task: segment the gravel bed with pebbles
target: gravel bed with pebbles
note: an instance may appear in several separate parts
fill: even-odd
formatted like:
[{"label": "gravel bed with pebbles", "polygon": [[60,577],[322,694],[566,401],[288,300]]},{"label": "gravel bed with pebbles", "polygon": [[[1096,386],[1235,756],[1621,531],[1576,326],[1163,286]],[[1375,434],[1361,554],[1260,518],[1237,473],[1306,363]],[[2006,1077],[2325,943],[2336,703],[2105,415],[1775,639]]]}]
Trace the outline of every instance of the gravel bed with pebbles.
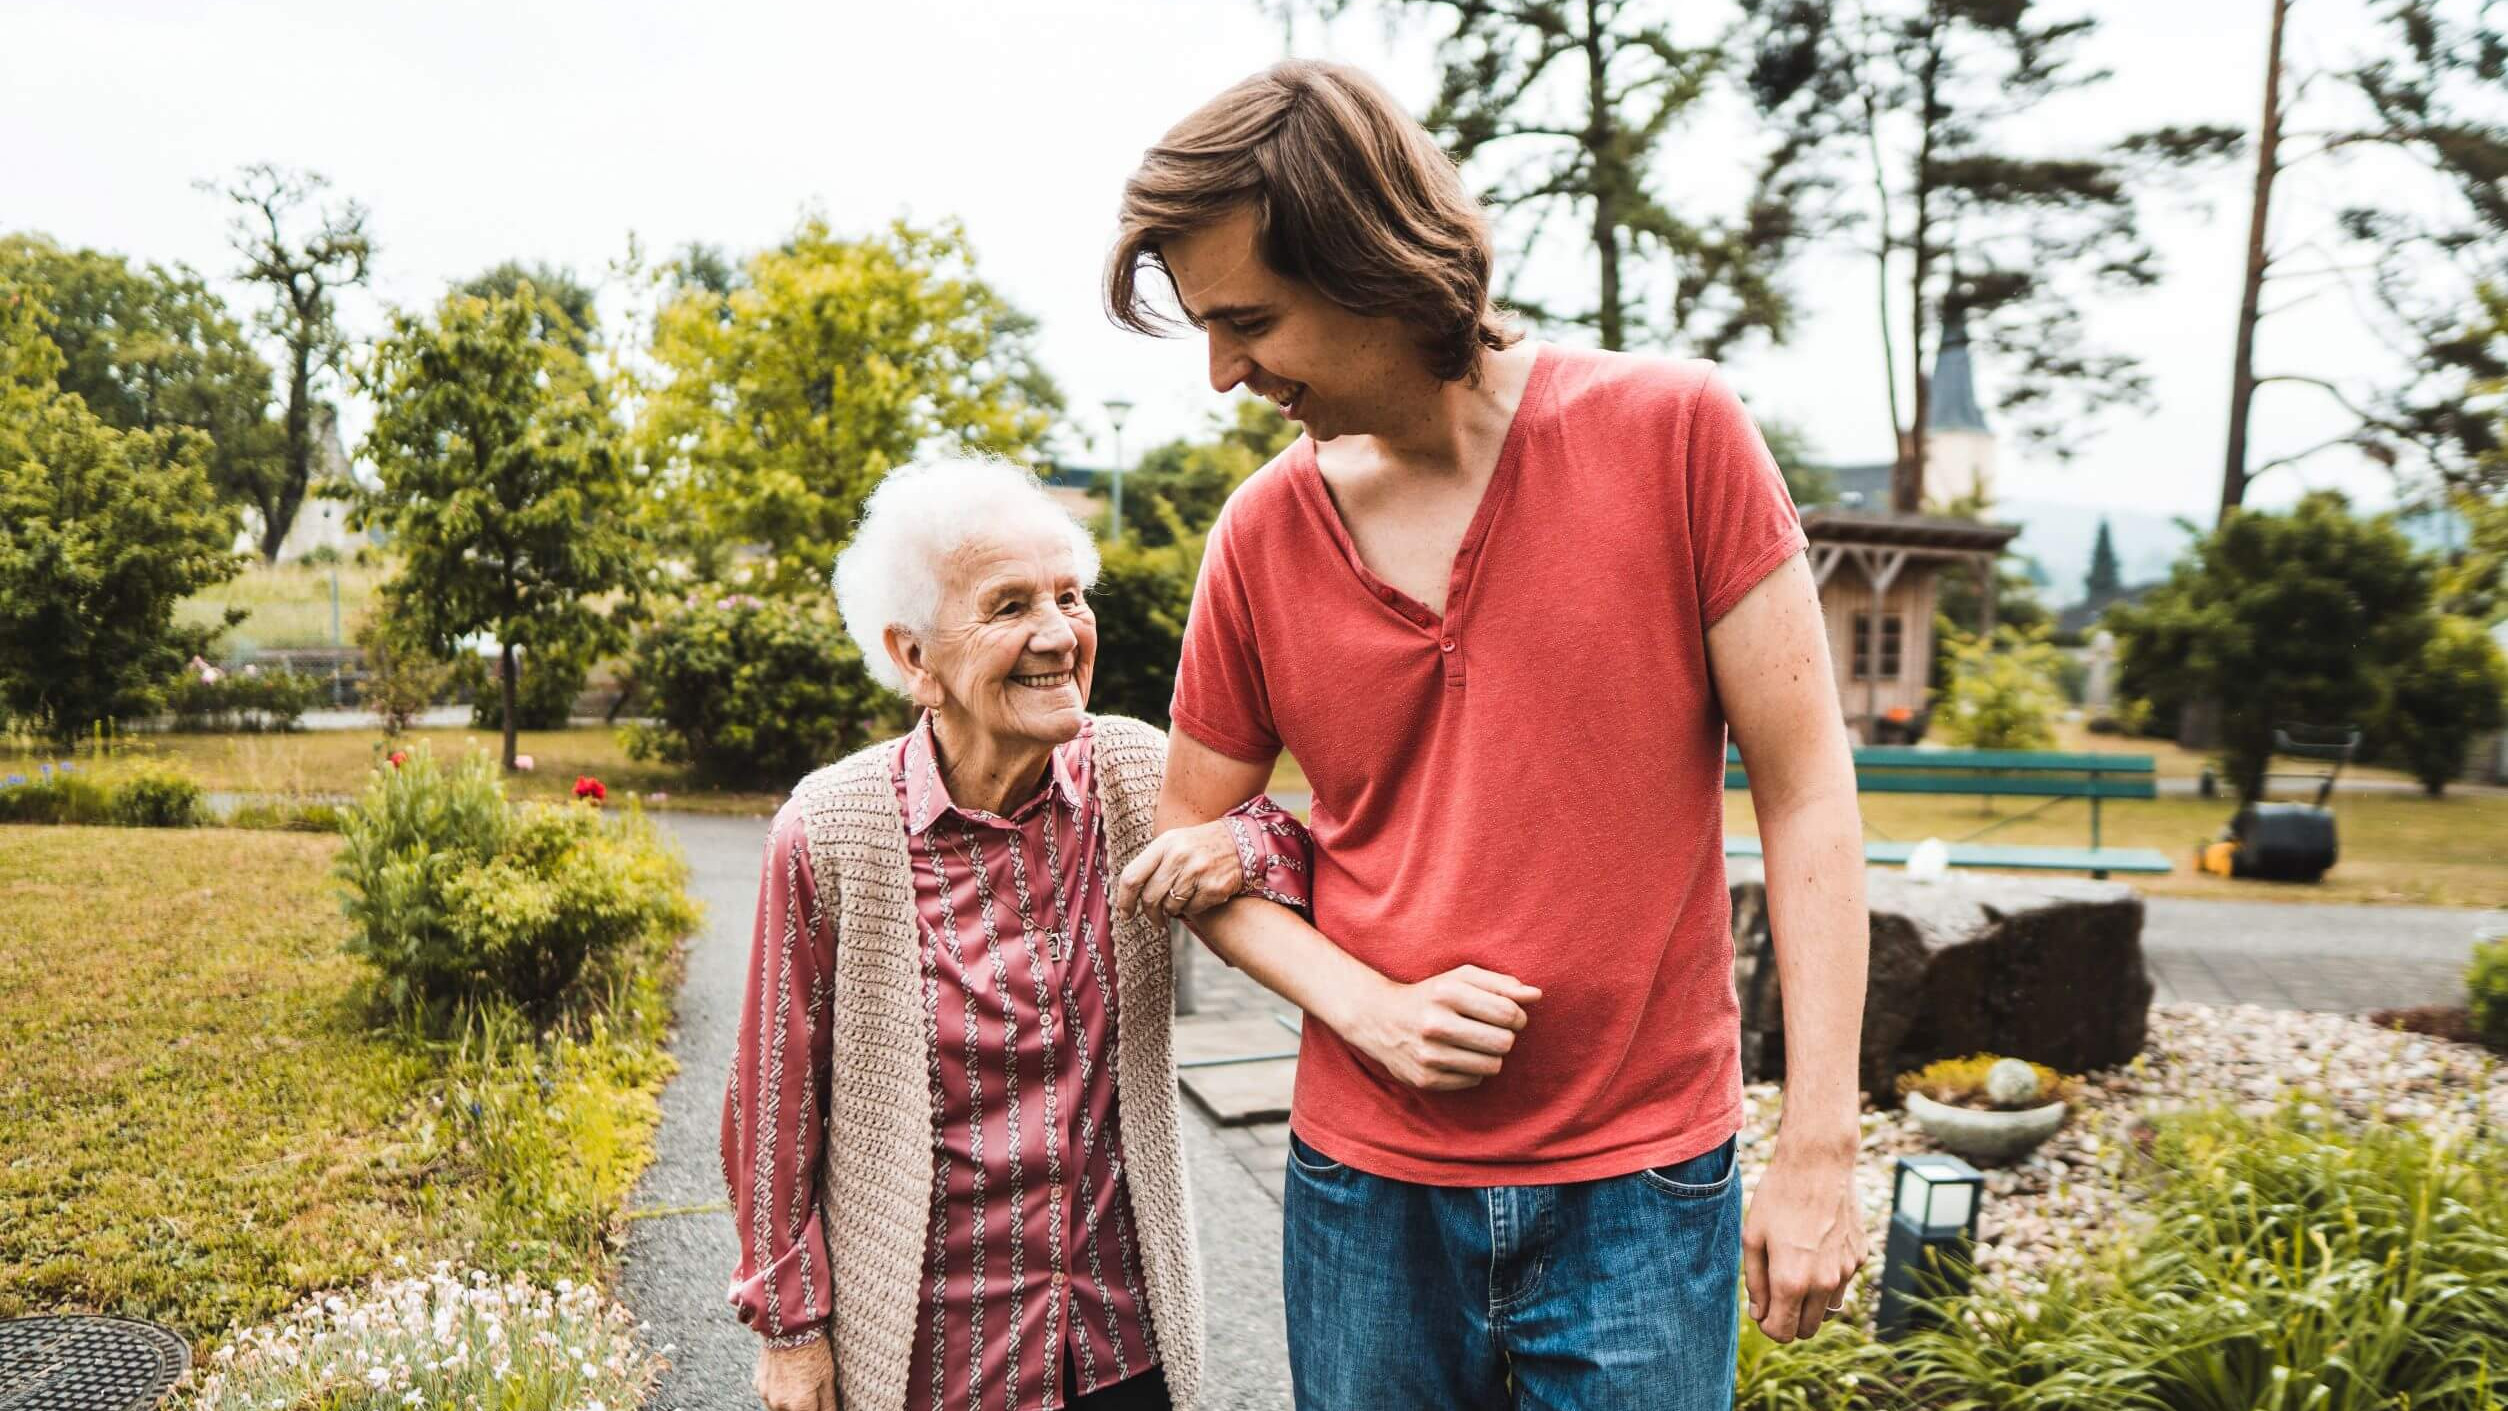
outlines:
[{"label": "gravel bed with pebbles", "polygon": [[[2353,1016],[2236,1006],[2154,1005],[2144,1052],[2127,1066],[2082,1075],[2078,1102],[2062,1130],[2025,1160],[1987,1171],[1977,1255],[1980,1282],[1992,1280],[2025,1297],[2043,1288],[2047,1274],[2128,1225],[2132,1201],[2122,1177],[2134,1122],[2148,1113],[2224,1103],[2249,1116],[2271,1113],[2287,1094],[2303,1094],[2352,1120],[2406,1122],[2434,1131],[2486,1125],[2492,1134],[2508,1132],[2508,1074],[2498,1057],[2477,1046],[2375,1027]],[[1849,1294],[1850,1310],[1868,1324],[1876,1309],[1894,1157],[1935,1149],[1905,1114],[1866,1106],[1857,1179],[1868,1233],[1867,1263]],[[1774,1083],[1745,1087],[1746,1120],[1741,1145],[1745,1190],[1753,1186],[1775,1138],[1782,1089]]]}]

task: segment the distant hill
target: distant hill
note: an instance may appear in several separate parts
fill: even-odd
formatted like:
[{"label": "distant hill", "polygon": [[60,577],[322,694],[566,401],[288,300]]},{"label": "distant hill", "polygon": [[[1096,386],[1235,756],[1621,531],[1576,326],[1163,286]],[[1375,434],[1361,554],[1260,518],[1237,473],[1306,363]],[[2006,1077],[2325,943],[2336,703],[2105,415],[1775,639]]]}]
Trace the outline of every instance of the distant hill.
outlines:
[{"label": "distant hill", "polygon": [[2134,584],[2164,578],[2190,539],[2170,517],[2144,512],[2044,500],[2014,499],[1995,502],[1986,516],[1992,521],[2022,525],[2022,531],[2008,550],[2016,558],[2035,559],[2043,572],[2042,598],[2050,607],[2061,608],[2082,600],[2098,523],[2104,517],[2110,525],[2123,583]]}]

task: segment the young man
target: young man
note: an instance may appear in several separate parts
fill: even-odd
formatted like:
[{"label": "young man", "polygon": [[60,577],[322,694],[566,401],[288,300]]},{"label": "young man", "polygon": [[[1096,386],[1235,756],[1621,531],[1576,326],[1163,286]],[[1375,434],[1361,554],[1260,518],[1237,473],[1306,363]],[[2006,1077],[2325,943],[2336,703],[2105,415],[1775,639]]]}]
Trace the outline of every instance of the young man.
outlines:
[{"label": "young man", "polygon": [[[1863,1260],[1855,1068],[1868,942],[1851,765],[1803,535],[1773,459],[1713,366],[1523,343],[1491,314],[1488,231],[1448,160],[1380,88],[1350,68],[1297,61],[1247,79],[1168,132],[1127,184],[1108,292],[1118,322],[1156,332],[1138,275],[1157,270],[1208,342],[1211,386],[1266,395],[1309,433],[1234,494],[1210,537],[1179,669],[1159,826],[1203,823],[1262,790],[1284,746],[1313,785],[1313,926],[1281,908],[1230,903],[1198,927],[1215,952],[1306,1010],[1284,1210],[1286,1303],[1297,1405],[1316,1411],[1729,1406],[1743,1281],[1754,1320],[1780,1342],[1815,1331]],[[1746,1219],[1733,1167],[1742,1106],[1721,814],[1727,724],[1748,757],[1770,888],[1788,1034],[1784,1118]],[[1151,870],[1127,877],[1118,905],[1167,885]]]}]

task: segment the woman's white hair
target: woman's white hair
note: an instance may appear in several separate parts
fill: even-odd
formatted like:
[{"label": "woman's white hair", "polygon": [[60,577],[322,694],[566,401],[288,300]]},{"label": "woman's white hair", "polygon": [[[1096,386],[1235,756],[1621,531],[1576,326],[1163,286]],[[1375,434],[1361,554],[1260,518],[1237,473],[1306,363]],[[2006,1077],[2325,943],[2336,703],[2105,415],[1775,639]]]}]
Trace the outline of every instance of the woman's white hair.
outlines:
[{"label": "woman's white hair", "polygon": [[1055,531],[1067,538],[1083,590],[1095,586],[1101,562],[1092,536],[1046,490],[1032,473],[1005,460],[986,457],[925,460],[889,472],[869,496],[851,543],[840,554],[830,578],[844,623],[875,680],[902,695],[904,679],[884,646],[884,630],[894,624],[917,638],[929,635],[941,597],[947,557],[969,544],[999,533]]}]

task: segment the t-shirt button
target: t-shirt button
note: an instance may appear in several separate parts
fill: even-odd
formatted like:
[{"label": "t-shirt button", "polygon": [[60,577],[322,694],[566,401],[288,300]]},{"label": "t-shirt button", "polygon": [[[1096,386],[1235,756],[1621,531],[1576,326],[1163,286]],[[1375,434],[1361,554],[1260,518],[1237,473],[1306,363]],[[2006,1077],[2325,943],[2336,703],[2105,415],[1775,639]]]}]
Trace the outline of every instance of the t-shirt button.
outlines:
[{"label": "t-shirt button", "polygon": [[1449,637],[1441,640],[1440,647],[1442,651],[1450,653],[1456,650],[1457,643],[1453,638]]}]

